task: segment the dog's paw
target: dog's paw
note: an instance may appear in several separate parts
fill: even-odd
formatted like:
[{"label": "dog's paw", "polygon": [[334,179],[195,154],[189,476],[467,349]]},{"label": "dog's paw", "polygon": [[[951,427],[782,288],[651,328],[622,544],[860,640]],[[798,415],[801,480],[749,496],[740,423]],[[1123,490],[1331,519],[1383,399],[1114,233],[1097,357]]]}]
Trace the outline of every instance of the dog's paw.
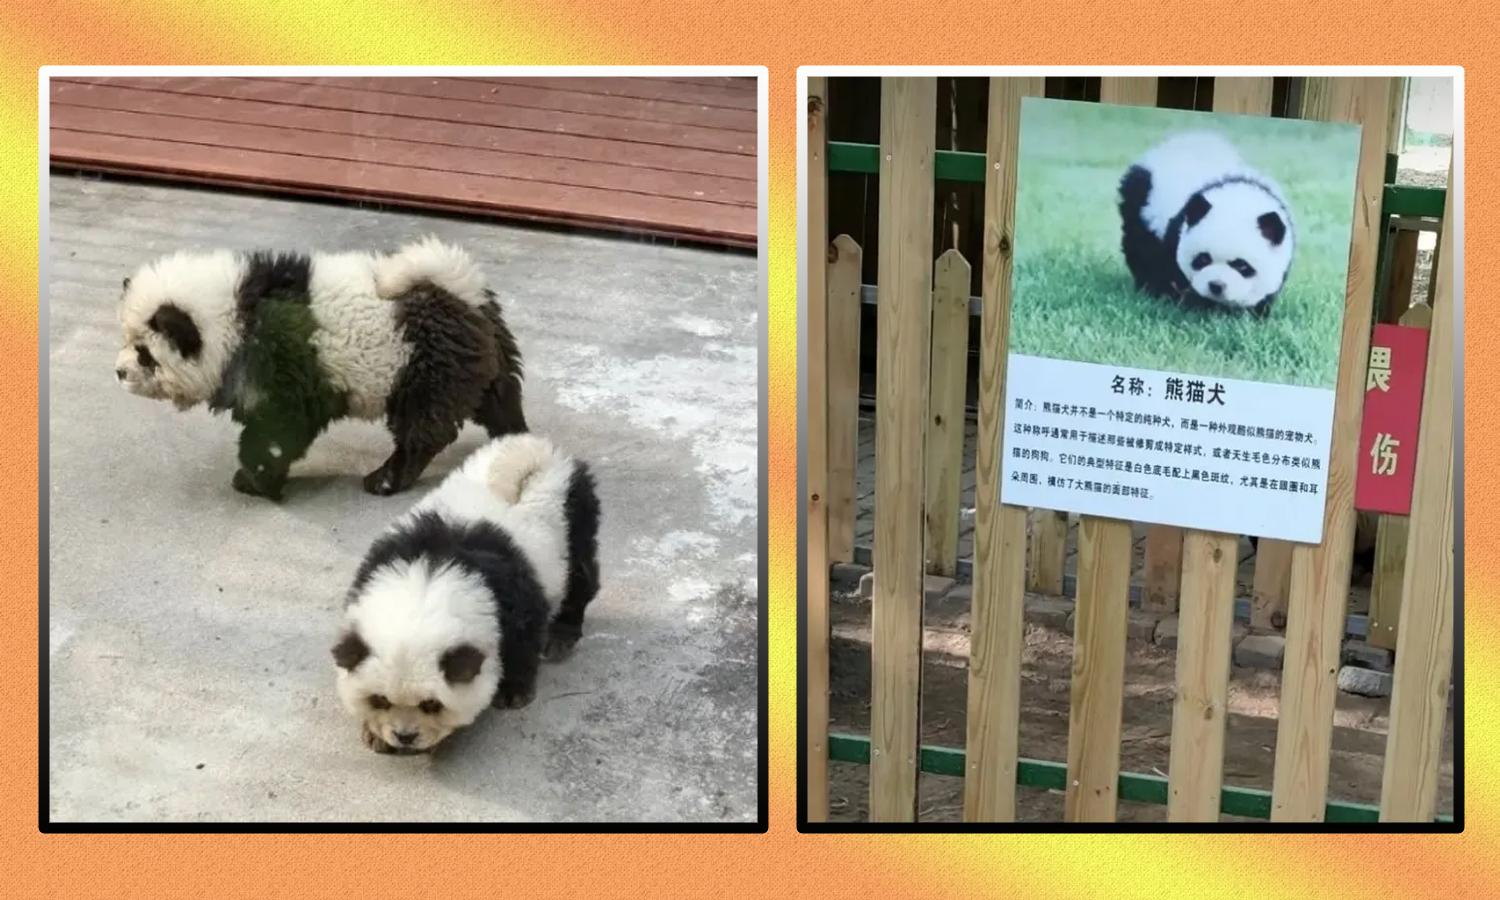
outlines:
[{"label": "dog's paw", "polygon": [[580,636],[576,634],[550,632],[542,653],[542,659],[551,663],[561,662],[572,655]]},{"label": "dog's paw", "polygon": [[232,487],[237,491],[247,495],[261,497],[275,501],[280,499],[281,492],[280,485],[268,486],[258,481],[252,474],[242,468],[237,470],[232,478]]},{"label": "dog's paw", "polygon": [[533,701],[535,694],[535,685],[531,684],[524,687],[517,686],[513,683],[502,680],[499,686],[492,705],[497,708],[514,709],[522,708],[528,705]]},{"label": "dog's paw", "polygon": [[381,467],[367,475],[363,481],[364,491],[377,496],[389,496],[399,492],[400,488],[393,473],[387,465],[382,465]]}]

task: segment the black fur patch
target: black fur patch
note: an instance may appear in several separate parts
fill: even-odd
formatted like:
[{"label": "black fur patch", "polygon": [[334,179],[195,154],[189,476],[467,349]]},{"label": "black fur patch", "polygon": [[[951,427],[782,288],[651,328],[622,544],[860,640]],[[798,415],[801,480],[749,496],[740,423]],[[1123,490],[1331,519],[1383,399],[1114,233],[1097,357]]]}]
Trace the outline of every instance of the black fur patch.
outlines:
[{"label": "black fur patch", "polygon": [[1273,246],[1279,246],[1283,241],[1286,235],[1286,226],[1281,216],[1274,212],[1267,212],[1258,218],[1257,223],[1262,234]]},{"label": "black fur patch", "polygon": [[196,359],[202,348],[202,339],[198,327],[189,314],[174,304],[169,302],[161,304],[147,322],[148,327],[162,335],[184,359]]},{"label": "black fur patch", "polygon": [[236,290],[237,311],[242,323],[253,322],[261,304],[270,299],[307,303],[310,299],[311,258],[304,254],[263,251],[256,251],[243,256],[244,271]]},{"label": "black fur patch", "polygon": [[464,421],[472,419],[485,427],[493,437],[527,430],[521,407],[521,360],[515,341],[501,317],[498,303],[489,303],[478,309],[432,284],[423,281],[397,299],[397,327],[410,348],[409,360],[398,374],[386,405],[386,420],[396,444],[392,457],[366,479],[366,488],[375,493],[395,493],[413,485],[434,456],[456,439]]},{"label": "black fur patch", "polygon": [[1197,192],[1189,199],[1183,210],[1185,224],[1190,227],[1199,223],[1208,213],[1212,209],[1212,205],[1207,201],[1202,192]]},{"label": "black fur patch", "polygon": [[369,648],[357,633],[350,631],[345,633],[339,642],[332,649],[333,658],[338,666],[348,671],[352,671],[356,667],[369,655]]},{"label": "black fur patch", "polygon": [[1122,222],[1122,249],[1137,290],[1145,290],[1155,295],[1176,298],[1187,286],[1176,264],[1175,255],[1181,224],[1180,213],[1169,226],[1165,237],[1159,237],[1143,222],[1142,213],[1150,197],[1153,181],[1151,171],[1133,165],[1123,178],[1120,187],[1120,211]]},{"label": "black fur patch", "polygon": [[446,651],[438,663],[448,684],[468,684],[480,673],[485,656],[481,651],[469,644],[461,644]]},{"label": "black fur patch", "polygon": [[586,607],[596,595],[600,584],[600,569],[597,557],[597,536],[600,519],[600,510],[594,479],[587,465],[579,460],[571,474],[564,506],[569,563],[564,595],[557,613],[551,622],[546,656],[556,658],[566,653],[581,636],[581,628]]},{"label": "black fur patch", "polygon": [[478,576],[494,596],[499,619],[501,672],[513,695],[531,690],[543,645],[548,609],[547,600],[530,562],[504,531],[486,522],[450,523],[434,512],[425,512],[398,526],[374,542],[356,574],[349,600],[354,603],[376,569],[398,562],[423,563],[435,570],[451,566]]}]

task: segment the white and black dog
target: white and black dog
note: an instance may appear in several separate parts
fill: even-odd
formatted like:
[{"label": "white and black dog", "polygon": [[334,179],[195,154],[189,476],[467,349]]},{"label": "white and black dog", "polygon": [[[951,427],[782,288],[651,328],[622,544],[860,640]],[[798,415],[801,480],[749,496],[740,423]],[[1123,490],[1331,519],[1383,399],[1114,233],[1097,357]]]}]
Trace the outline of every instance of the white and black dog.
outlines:
[{"label": "white and black dog", "polygon": [[437,453],[456,439],[465,420],[472,419],[496,436],[527,430],[521,402],[521,358],[496,298],[466,252],[428,237],[391,253],[294,254],[229,252],[177,253],[146,264],[125,280],[119,311],[124,343],[116,362],[116,378],[133,394],[172,401],[181,410],[204,404],[214,411],[227,411],[243,426],[233,486],[242,492],[278,498],[291,467],[329,423],[344,416],[384,420],[396,441],[393,454],[363,482],[371,493],[392,494],[410,487]]},{"label": "white and black dog", "polygon": [[598,591],[597,533],[600,508],[588,465],[559,452],[546,438],[531,434],[503,437],[482,447],[374,543],[357,572],[347,602],[342,636],[333,649],[339,694],[347,710],[361,721],[363,742],[378,753],[429,751],[456,729],[470,725],[486,707],[521,707],[533,699],[539,660],[565,657],[580,637],[584,610]]},{"label": "white and black dog", "polygon": [[1290,211],[1279,186],[1247,165],[1229,142],[1215,133],[1177,134],[1151,149],[1127,170],[1120,185],[1119,209],[1123,225],[1123,252],[1137,288],[1175,300],[1205,303],[1267,315],[1284,284],[1292,261],[1295,239]]}]

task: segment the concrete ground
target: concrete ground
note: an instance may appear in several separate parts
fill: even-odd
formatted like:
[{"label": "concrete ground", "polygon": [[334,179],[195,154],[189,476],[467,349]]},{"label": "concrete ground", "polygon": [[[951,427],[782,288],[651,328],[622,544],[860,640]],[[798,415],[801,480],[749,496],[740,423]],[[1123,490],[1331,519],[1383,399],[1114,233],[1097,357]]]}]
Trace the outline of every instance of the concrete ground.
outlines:
[{"label": "concrete ground", "polygon": [[[228,822],[415,821],[754,821],[757,790],[757,404],[758,266],[754,257],[334,205],[59,175],[52,178],[47,266],[50,411],[49,801],[52,821]],[[430,231],[467,246],[489,272],[526,359],[526,408],[531,425],[593,464],[601,487],[603,584],[573,658],[542,669],[536,702],[520,711],[491,711],[431,756],[389,757],[368,752],[334,694],[333,644],[348,583],[371,539],[485,439],[473,425],[435,462],[414,492],[387,499],[364,494],[359,480],[389,454],[389,438],[379,424],[340,422],[316,442],[278,506],[231,490],[236,430],[229,420],[127,395],[113,381],[118,335],[114,308],[122,278],[150,255],[185,247],[381,249]]]}]

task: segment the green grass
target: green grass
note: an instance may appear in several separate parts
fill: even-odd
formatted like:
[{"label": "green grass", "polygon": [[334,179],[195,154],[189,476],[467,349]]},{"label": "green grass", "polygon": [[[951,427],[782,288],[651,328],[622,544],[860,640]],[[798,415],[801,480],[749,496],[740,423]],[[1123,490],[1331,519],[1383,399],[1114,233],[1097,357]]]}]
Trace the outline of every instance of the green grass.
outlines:
[{"label": "green grass", "polygon": [[[1017,205],[1011,351],[1022,354],[1198,375],[1332,388],[1336,380],[1359,136],[1357,128],[1292,120],[1195,114],[1176,111],[1082,103],[1027,101],[1023,107]],[[1192,128],[1218,130],[1237,146],[1245,160],[1280,183],[1291,207],[1299,241],[1289,278],[1269,318],[1184,308],[1136,291],[1120,248],[1118,184],[1125,170],[1141,153],[1171,133]]]}]

